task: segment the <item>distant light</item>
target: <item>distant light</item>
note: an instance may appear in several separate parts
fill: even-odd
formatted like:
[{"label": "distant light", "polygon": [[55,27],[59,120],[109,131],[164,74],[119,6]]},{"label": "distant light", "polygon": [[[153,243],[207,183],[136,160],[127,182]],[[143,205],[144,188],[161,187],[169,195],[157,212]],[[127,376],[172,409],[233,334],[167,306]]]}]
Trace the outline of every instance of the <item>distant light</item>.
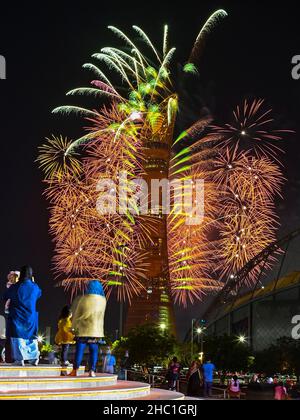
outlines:
[{"label": "distant light", "polygon": [[228,166],[229,169],[233,169],[233,167],[231,164],[229,165]]},{"label": "distant light", "polygon": [[160,326],[160,328],[163,332],[164,331],[167,329],[167,325],[164,323],[163,322]]},{"label": "distant light", "polygon": [[243,336],[239,336],[238,339],[238,341],[242,344],[246,343],[247,340],[245,336],[241,335]]},{"label": "distant light", "polygon": [[202,334],[203,331],[202,328],[198,328],[197,330],[197,334],[200,334],[198,335]]},{"label": "distant light", "polygon": [[45,340],[44,336],[40,335],[37,337],[37,339],[38,343],[42,344],[44,341]]},{"label": "distant light", "polygon": [[246,136],[246,134],[247,134],[245,130],[244,129],[241,133],[242,136]]}]

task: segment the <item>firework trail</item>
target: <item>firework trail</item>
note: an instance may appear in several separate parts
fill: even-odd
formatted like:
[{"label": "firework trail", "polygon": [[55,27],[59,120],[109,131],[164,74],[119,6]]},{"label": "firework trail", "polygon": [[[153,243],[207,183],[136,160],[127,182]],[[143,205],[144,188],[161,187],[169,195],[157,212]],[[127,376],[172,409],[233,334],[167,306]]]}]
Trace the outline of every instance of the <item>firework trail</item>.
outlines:
[{"label": "firework trail", "polygon": [[[45,171],[46,195],[50,203],[50,231],[55,243],[54,265],[61,285],[74,294],[83,288],[89,279],[102,278],[109,295],[115,290],[119,300],[131,302],[149,287],[152,259],[160,257],[162,283],[158,287],[169,290],[175,302],[185,306],[203,298],[206,293],[219,290],[229,277],[235,274],[250,260],[275,239],[277,224],[274,201],[281,191],[284,180],[278,160],[279,144],[283,132],[270,129],[273,121],[270,110],[265,111],[262,100],[246,102],[235,110],[233,122],[222,127],[213,124],[214,118],[210,116],[204,117],[176,138],[174,134],[179,105],[179,98],[173,87],[170,68],[176,49],[169,48],[168,27],[164,27],[163,52],[158,51],[141,28],[133,26],[141,42],[134,42],[118,28],[109,27],[125,44],[124,48],[106,47],[92,57],[99,64],[87,63],[83,67],[93,73],[92,85],[67,92],[69,97],[87,95],[99,98],[101,105],[93,110],[71,105],[57,108],[52,112],[64,114],[76,113],[85,119],[85,133],[73,142],[58,136],[52,138],[40,148],[39,165]],[[189,182],[191,186],[187,196],[194,199],[197,180],[204,180],[204,206],[202,224],[186,224],[186,220],[195,214],[175,207],[165,217],[161,205],[157,214],[142,214],[137,207],[135,197],[137,190],[135,179],[141,178],[150,183],[154,173],[159,173],[172,181]],[[127,194],[126,211],[102,214],[98,207],[106,192],[99,187],[99,182],[109,178],[116,186],[120,180],[120,173],[126,173],[125,189]],[[208,35],[215,25],[228,14],[220,9],[210,17],[200,32],[188,62],[184,68],[186,73],[198,73],[196,65]],[[172,201],[183,200],[184,191],[174,188]],[[116,208],[122,209],[123,204],[118,196],[117,188],[110,187],[111,193],[116,195]],[[110,77],[102,70],[103,66],[108,68]],[[249,281],[255,280],[255,271]]]}]

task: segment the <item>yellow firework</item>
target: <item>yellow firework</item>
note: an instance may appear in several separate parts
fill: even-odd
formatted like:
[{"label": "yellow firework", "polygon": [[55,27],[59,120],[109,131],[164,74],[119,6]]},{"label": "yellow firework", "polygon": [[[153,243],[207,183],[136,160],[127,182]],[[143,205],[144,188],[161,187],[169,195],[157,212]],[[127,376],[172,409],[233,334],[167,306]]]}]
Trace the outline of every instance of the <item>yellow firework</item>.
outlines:
[{"label": "yellow firework", "polygon": [[[99,106],[94,110],[73,106],[55,108],[54,113],[70,114],[74,112],[85,118],[85,133],[73,143],[61,137],[50,139],[40,150],[39,164],[44,171],[47,185],[46,194],[51,204],[50,228],[56,245],[55,268],[65,287],[74,290],[82,288],[88,279],[101,278],[105,284],[109,296],[115,289],[119,299],[131,302],[144,291],[151,280],[151,268],[154,258],[159,259],[160,273],[163,283],[159,287],[171,293],[175,302],[185,306],[203,298],[206,293],[217,291],[230,276],[234,275],[257,254],[274,240],[278,223],[274,203],[281,190],[284,179],[277,159],[278,145],[284,131],[272,129],[273,118],[269,109],[264,110],[264,102],[260,100],[245,103],[235,109],[233,122],[223,126],[213,124],[214,118],[208,113],[179,136],[174,136],[179,105],[179,94],[175,91],[171,70],[176,48],[169,48],[168,27],[164,29],[163,50],[159,51],[141,28],[133,26],[140,39],[137,43],[116,27],[109,27],[125,44],[124,48],[106,47],[93,56],[93,62],[83,66],[95,74],[90,86],[72,90],[66,95],[89,95],[100,99]],[[143,213],[138,207],[136,197],[138,190],[135,180],[140,177],[150,185],[155,169],[161,178],[164,174],[172,181],[191,185],[187,191],[175,186],[172,195],[173,208],[165,216],[163,203],[159,203],[157,214]],[[217,23],[228,15],[219,9],[209,18],[200,32],[184,71],[194,75],[198,73],[196,65],[202,53],[207,36]],[[115,211],[106,213],[99,211],[108,191],[115,197]],[[127,194],[126,209],[118,194],[121,173],[127,173],[122,185]],[[178,202],[184,203],[186,198],[194,203],[193,208],[178,208]],[[197,196],[198,180],[203,180],[203,196]],[[110,179],[112,184],[103,189],[102,181]],[[143,199],[149,203],[151,199],[147,192]],[[248,281],[254,281],[257,274],[256,270]],[[102,67],[109,68],[109,78]]]},{"label": "yellow firework", "polygon": [[76,153],[70,153],[66,154],[66,152],[72,143],[73,142],[61,136],[58,137],[52,136],[52,138],[47,139],[47,143],[39,148],[39,156],[37,160],[41,169],[44,171],[46,179],[61,178],[64,174],[68,173],[72,175],[80,175],[81,171],[81,164]]}]

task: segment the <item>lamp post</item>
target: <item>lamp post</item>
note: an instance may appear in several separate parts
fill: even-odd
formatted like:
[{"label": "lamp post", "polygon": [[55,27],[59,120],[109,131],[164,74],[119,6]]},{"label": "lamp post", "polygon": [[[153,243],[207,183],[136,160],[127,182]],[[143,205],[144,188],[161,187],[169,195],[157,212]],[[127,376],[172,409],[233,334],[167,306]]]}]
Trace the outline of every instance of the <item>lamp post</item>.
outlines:
[{"label": "lamp post", "polygon": [[167,326],[165,323],[161,323],[163,324],[160,324],[160,328],[164,336],[166,334]]},{"label": "lamp post", "polygon": [[[199,345],[201,341],[201,356],[203,361],[204,353],[204,334],[206,327],[203,325],[207,324],[205,320],[201,320],[201,324],[200,322],[201,327],[199,326],[196,331],[197,333],[198,339],[198,343]],[[193,361],[194,349],[194,330],[196,319],[192,319],[191,341],[191,358]]]},{"label": "lamp post", "polygon": [[192,319],[191,337],[191,362],[193,361],[194,349],[194,324],[196,320],[194,319]]},{"label": "lamp post", "polygon": [[197,331],[198,339],[198,343],[199,345],[201,341],[201,346],[200,355],[201,363],[203,363],[204,357],[204,328],[198,328]]},{"label": "lamp post", "polygon": [[198,340],[198,344],[200,344],[200,336],[201,336],[203,332],[202,328],[198,328],[197,330]]}]

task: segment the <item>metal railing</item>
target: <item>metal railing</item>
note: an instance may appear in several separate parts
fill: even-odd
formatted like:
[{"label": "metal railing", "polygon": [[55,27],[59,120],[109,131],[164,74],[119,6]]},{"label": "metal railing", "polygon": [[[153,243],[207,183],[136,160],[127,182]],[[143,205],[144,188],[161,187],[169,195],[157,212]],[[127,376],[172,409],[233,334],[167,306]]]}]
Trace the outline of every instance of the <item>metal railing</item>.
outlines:
[{"label": "metal railing", "polygon": [[[141,372],[130,370],[125,370],[125,378],[126,382],[128,380],[128,376],[131,375],[136,377],[143,382],[147,383],[152,387],[150,388],[155,388],[159,385],[163,385],[167,383],[166,376],[166,374],[161,375]],[[179,393],[180,385],[181,381],[177,381],[176,384],[176,389]]]},{"label": "metal railing", "polygon": [[[161,387],[163,385],[167,383],[166,374],[162,375],[148,373],[130,370],[125,370],[125,381],[130,380],[129,377],[131,375],[137,380],[149,384],[153,388]],[[216,395],[213,396],[216,398],[227,399],[227,388],[223,388],[213,387],[212,390]],[[188,381],[181,379],[176,382],[176,388],[177,392],[187,393],[186,392]],[[182,391],[185,390],[185,392]]]}]

